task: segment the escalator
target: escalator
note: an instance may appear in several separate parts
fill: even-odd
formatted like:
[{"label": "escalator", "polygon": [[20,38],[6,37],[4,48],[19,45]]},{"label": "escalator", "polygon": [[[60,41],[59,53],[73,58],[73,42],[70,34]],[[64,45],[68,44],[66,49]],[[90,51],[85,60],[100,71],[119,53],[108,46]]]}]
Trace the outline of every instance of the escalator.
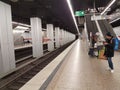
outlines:
[{"label": "escalator", "polygon": [[106,33],[108,32],[105,25],[104,26],[104,21],[102,20],[98,20],[99,25],[103,34],[104,38],[105,38]]},{"label": "escalator", "polygon": [[104,20],[105,27],[106,25],[107,27],[108,32],[110,32],[115,38],[116,36],[115,32],[114,32],[112,27],[107,20]]},{"label": "escalator", "polygon": [[88,38],[90,41],[90,32],[92,27],[91,26],[91,22],[90,24],[91,20],[91,16],[87,15],[86,18],[86,26],[88,34]]},{"label": "escalator", "polygon": [[106,21],[108,20],[98,20],[98,22],[100,26],[102,32],[105,38],[106,33],[109,32],[115,37],[116,37],[116,36],[111,25]]},{"label": "escalator", "polygon": [[86,18],[86,23],[88,35],[89,41],[90,39],[90,32],[92,32],[94,34],[99,31],[98,30],[98,29],[94,20],[93,22],[91,19],[91,15],[87,15],[85,16]]},{"label": "escalator", "polygon": [[93,33],[94,33],[98,32],[98,29],[96,24],[95,21],[92,21],[93,29]]}]

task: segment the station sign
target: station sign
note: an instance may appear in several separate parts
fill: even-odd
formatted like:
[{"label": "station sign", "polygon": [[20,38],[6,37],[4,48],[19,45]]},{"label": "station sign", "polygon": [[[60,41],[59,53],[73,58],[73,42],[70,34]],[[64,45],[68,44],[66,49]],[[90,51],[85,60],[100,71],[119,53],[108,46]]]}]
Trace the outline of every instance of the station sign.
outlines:
[{"label": "station sign", "polygon": [[85,16],[85,12],[83,11],[76,11],[75,14],[75,16]]}]

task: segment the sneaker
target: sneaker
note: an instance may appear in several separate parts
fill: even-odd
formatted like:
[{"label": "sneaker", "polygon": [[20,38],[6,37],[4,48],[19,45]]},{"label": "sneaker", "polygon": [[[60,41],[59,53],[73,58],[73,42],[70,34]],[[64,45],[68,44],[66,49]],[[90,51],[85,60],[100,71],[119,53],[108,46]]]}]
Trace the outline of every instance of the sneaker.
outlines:
[{"label": "sneaker", "polygon": [[114,70],[111,70],[111,73],[114,73]]}]

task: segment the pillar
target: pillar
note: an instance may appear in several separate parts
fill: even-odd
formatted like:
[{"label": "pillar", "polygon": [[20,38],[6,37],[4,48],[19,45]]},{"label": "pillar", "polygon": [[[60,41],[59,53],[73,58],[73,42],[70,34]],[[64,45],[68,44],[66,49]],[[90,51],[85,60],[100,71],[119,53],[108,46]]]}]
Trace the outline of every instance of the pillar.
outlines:
[{"label": "pillar", "polygon": [[60,46],[62,46],[62,29],[60,29],[59,32],[60,42]]},{"label": "pillar", "polygon": [[15,69],[16,65],[15,66],[15,61],[14,46],[13,36],[12,25],[12,21],[11,10],[11,6],[0,1],[0,19],[1,17],[0,24],[0,79],[2,76],[3,75],[10,72],[14,69]]},{"label": "pillar", "polygon": [[61,41],[61,45],[64,45],[64,31],[65,30],[61,29],[61,34],[62,40]]},{"label": "pillar", "polygon": [[47,24],[47,38],[49,39],[48,44],[48,51],[53,51],[54,49],[54,38],[53,29],[53,25],[51,24]]},{"label": "pillar", "polygon": [[68,40],[70,43],[70,32],[68,32]]},{"label": "pillar", "polygon": [[65,31],[65,45],[67,42],[67,31]]},{"label": "pillar", "polygon": [[63,30],[63,36],[64,40],[63,38],[63,44],[67,43],[65,41],[65,30]]},{"label": "pillar", "polygon": [[38,58],[42,56],[43,56],[43,48],[42,35],[42,22],[40,18],[34,17],[30,19],[31,23],[31,27],[32,39],[32,44],[33,48],[32,46],[33,52],[33,57],[37,57]]},{"label": "pillar", "polygon": [[55,29],[55,47],[58,48],[60,47],[60,29],[61,28],[57,27]]},{"label": "pillar", "polygon": [[68,32],[66,32],[67,36],[67,42],[68,44],[69,40]]}]

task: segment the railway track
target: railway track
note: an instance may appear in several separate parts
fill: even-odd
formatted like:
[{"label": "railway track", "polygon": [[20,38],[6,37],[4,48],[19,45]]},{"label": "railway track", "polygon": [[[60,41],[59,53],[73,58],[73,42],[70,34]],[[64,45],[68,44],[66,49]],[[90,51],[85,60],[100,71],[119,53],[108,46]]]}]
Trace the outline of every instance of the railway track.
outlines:
[{"label": "railway track", "polygon": [[[33,55],[32,54],[32,47],[28,47],[24,48],[15,50],[15,59],[18,60],[27,56]],[[46,53],[48,48],[46,43],[45,45],[44,43],[43,48],[44,53]]]},{"label": "railway track", "polygon": [[73,42],[69,43],[63,46],[58,49],[57,49],[54,51],[45,56],[44,56],[37,60],[29,64],[17,71],[13,73],[12,74],[5,77],[0,80],[0,90],[18,90],[20,88],[34,76],[39,72],[47,65],[56,57],[65,49]]}]

